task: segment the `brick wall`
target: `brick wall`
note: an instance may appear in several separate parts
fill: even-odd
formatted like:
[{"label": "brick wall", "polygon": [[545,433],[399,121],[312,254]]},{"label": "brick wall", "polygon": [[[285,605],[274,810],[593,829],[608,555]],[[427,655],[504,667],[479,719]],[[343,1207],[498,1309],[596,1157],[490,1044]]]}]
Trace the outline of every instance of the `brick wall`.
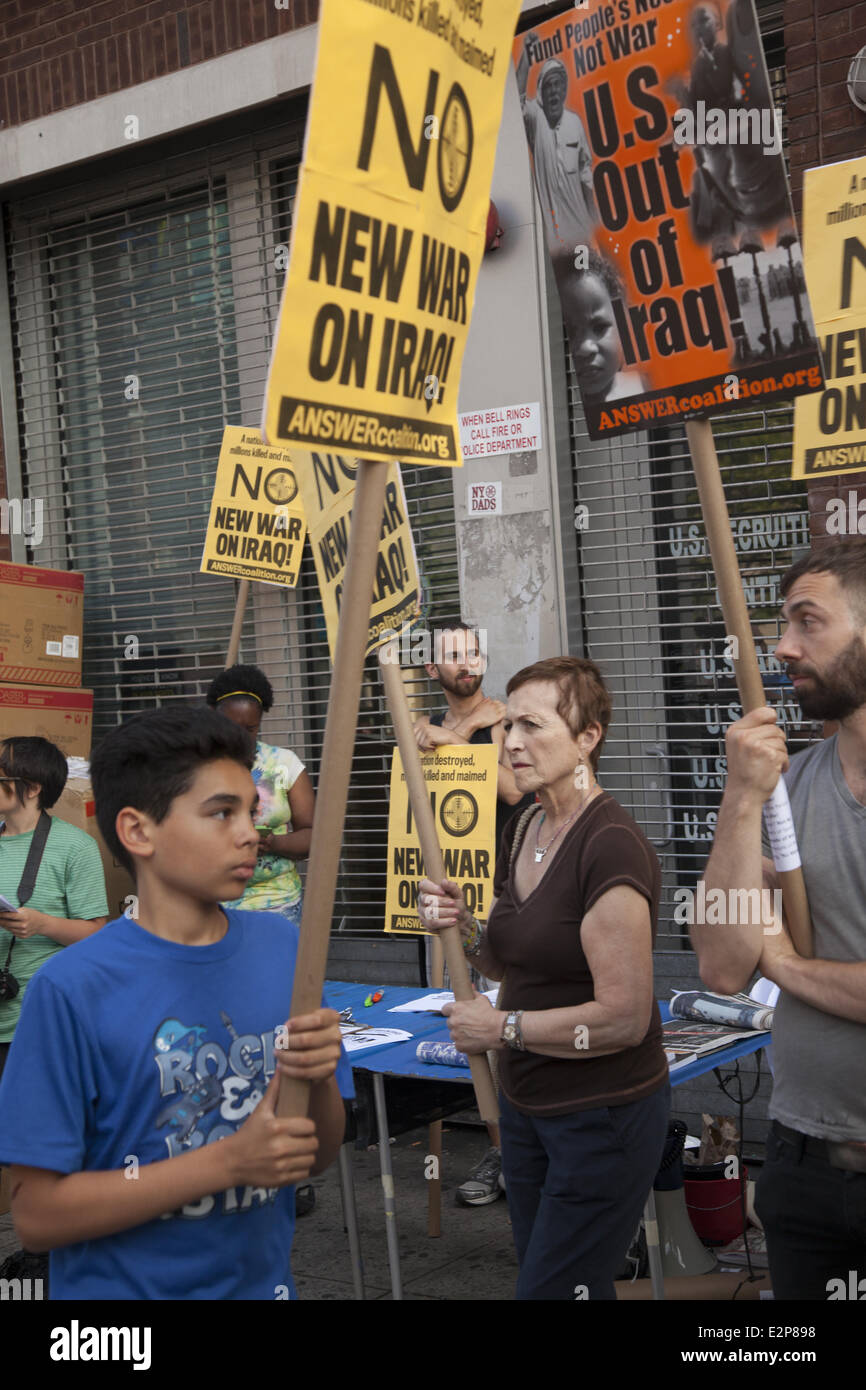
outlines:
[{"label": "brick wall", "polygon": [[849,0],[784,0],[789,130],[788,134],[791,181],[795,205],[799,217],[803,172],[807,167],[833,162],[866,153],[866,113],[853,106],[847,94],[846,80],[851,61],[866,41],[866,3]]},{"label": "brick wall", "polygon": [[[854,3],[850,0],[784,0],[786,46],[788,135],[791,183],[796,213],[801,225],[803,175],[806,168],[866,154],[866,113],[854,106],[847,93],[847,75],[852,59],[866,43],[866,3]],[[809,486],[810,528],[814,547],[826,543],[827,500],[856,492],[859,499],[866,497],[866,471],[829,478]]]},{"label": "brick wall", "polygon": [[319,0],[288,0],[288,8],[278,8],[273,0],[105,0],[91,5],[79,0],[0,0],[0,116],[6,127],[18,125],[316,22]]}]

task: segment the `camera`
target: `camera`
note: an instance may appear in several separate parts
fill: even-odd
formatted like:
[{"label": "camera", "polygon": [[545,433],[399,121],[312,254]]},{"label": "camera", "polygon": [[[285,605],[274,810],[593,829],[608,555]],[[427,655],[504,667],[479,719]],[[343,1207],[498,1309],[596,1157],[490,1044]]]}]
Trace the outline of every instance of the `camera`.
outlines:
[{"label": "camera", "polygon": [[10,968],[7,966],[0,968],[0,1002],[8,1002],[12,1000],[19,994],[20,986],[18,981],[13,974]]}]

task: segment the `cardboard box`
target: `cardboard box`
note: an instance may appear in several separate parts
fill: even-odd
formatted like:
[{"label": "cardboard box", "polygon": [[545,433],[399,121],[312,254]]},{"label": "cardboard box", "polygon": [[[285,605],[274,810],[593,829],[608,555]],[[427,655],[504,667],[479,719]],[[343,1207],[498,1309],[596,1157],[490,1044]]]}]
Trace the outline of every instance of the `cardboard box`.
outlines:
[{"label": "cardboard box", "polygon": [[55,743],[67,757],[72,756],[89,757],[91,744],[93,708],[93,691],[85,689],[65,689],[25,684],[0,684],[0,738],[16,736],[41,736]]},{"label": "cardboard box", "polygon": [[78,572],[54,570],[0,561],[0,682],[73,687],[81,686],[84,591],[84,575]]},{"label": "cardboard box", "polygon": [[122,914],[127,906],[126,899],[136,893],[134,880],[124,867],[113,856],[106,845],[97,825],[92,788],[88,778],[69,778],[63,793],[51,810],[51,814],[83,830],[95,840],[98,845],[104,868],[110,920]]}]

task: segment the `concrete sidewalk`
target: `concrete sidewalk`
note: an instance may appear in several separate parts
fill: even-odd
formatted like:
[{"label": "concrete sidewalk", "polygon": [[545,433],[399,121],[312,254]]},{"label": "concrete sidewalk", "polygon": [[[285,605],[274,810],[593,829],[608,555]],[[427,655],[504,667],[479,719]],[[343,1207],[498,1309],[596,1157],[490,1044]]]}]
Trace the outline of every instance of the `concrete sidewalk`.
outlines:
[{"label": "concrete sidewalk", "polygon": [[[395,1186],[396,1216],[404,1299],[472,1301],[512,1300],[518,1270],[504,1195],[488,1206],[472,1208],[456,1206],[454,1193],[489,1145],[485,1130],[444,1124],[442,1150],[442,1235],[434,1239],[427,1237],[426,1127],[400,1137],[390,1145]],[[354,1295],[347,1237],[344,1231],[337,1165],[316,1181],[317,1203],[314,1212],[298,1221],[291,1263],[300,1299],[352,1299]],[[366,1297],[371,1300],[391,1298],[382,1189],[377,1148],[369,1151],[354,1151],[353,1164]]]}]

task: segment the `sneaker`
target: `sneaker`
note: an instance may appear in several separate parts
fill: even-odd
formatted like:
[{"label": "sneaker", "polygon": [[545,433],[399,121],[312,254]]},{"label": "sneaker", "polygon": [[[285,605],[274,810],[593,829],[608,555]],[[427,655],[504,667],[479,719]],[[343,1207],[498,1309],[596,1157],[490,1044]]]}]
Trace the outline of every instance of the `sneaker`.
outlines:
[{"label": "sneaker", "polygon": [[301,1218],[311,1213],[315,1207],[316,1199],[315,1188],[310,1184],[295,1188],[295,1204],[296,1218]]},{"label": "sneaker", "polygon": [[498,1148],[493,1147],[487,1151],[481,1160],[471,1172],[468,1178],[456,1191],[457,1204],[476,1206],[489,1204],[497,1200],[504,1189],[501,1180],[501,1154]]}]

